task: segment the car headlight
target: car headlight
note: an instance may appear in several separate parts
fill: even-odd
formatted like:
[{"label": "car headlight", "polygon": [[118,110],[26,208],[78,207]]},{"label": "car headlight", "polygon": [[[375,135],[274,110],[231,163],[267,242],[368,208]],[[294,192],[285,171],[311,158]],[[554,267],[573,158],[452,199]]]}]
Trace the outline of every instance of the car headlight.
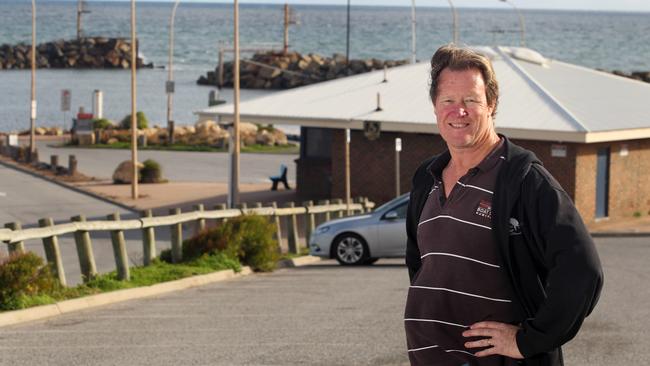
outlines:
[{"label": "car headlight", "polygon": [[316,234],[322,234],[328,232],[330,230],[330,226],[325,226],[321,227],[316,230]]}]

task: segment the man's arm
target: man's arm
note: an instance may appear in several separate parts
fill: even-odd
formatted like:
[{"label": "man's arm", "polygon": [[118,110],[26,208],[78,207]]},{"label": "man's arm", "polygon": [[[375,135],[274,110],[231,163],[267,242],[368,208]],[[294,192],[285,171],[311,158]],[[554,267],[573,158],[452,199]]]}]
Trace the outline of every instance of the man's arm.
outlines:
[{"label": "man's arm", "polygon": [[593,242],[580,216],[568,195],[551,175],[542,167],[534,164],[524,183],[526,187],[522,190],[529,192],[521,197],[526,200],[527,222],[542,254],[543,264],[547,271],[546,283],[542,284],[546,293],[546,298],[537,310],[534,318],[525,320],[516,337],[518,348],[524,356],[531,356],[560,346],[574,337],[578,331],[584,319],[593,309],[598,299],[603,282],[602,268]]}]

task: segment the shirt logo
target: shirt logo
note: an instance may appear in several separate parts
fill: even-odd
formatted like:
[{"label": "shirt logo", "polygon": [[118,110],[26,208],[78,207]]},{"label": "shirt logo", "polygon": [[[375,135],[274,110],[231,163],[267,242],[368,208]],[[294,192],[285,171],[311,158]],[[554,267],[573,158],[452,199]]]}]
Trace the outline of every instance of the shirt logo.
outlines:
[{"label": "shirt logo", "polygon": [[521,235],[521,226],[517,219],[513,218],[509,218],[509,235],[512,236],[517,235]]},{"label": "shirt logo", "polygon": [[478,206],[476,209],[475,214],[481,217],[488,218],[486,219],[491,219],[491,201],[481,200],[480,201]]}]

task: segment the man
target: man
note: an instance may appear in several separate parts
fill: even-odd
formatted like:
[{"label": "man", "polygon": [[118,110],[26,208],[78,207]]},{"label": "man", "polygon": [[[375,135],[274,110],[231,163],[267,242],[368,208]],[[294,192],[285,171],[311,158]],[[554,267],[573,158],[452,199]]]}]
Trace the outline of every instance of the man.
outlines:
[{"label": "man", "polygon": [[494,123],[498,102],[498,84],[490,61],[480,53],[447,44],[432,56],[430,93],[441,136],[449,149],[421,164],[414,176],[407,217],[407,245],[406,260],[411,281],[405,312],[405,324],[409,357],[412,365],[563,365],[560,346],[573,338],[597,302],[603,279],[600,262],[592,240],[570,198],[532,153],[514,144],[495,131]]}]

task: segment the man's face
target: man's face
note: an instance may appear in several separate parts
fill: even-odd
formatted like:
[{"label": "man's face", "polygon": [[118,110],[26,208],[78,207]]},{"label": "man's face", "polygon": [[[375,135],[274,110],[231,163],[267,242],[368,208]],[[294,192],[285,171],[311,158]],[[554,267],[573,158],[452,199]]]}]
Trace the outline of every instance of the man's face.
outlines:
[{"label": "man's face", "polygon": [[434,103],[434,108],[440,133],[450,149],[460,149],[475,148],[488,141],[490,136],[495,133],[491,115],[494,107],[487,104],[485,84],[481,72],[476,69],[454,71],[447,68],[442,71],[439,76],[437,97]]}]

